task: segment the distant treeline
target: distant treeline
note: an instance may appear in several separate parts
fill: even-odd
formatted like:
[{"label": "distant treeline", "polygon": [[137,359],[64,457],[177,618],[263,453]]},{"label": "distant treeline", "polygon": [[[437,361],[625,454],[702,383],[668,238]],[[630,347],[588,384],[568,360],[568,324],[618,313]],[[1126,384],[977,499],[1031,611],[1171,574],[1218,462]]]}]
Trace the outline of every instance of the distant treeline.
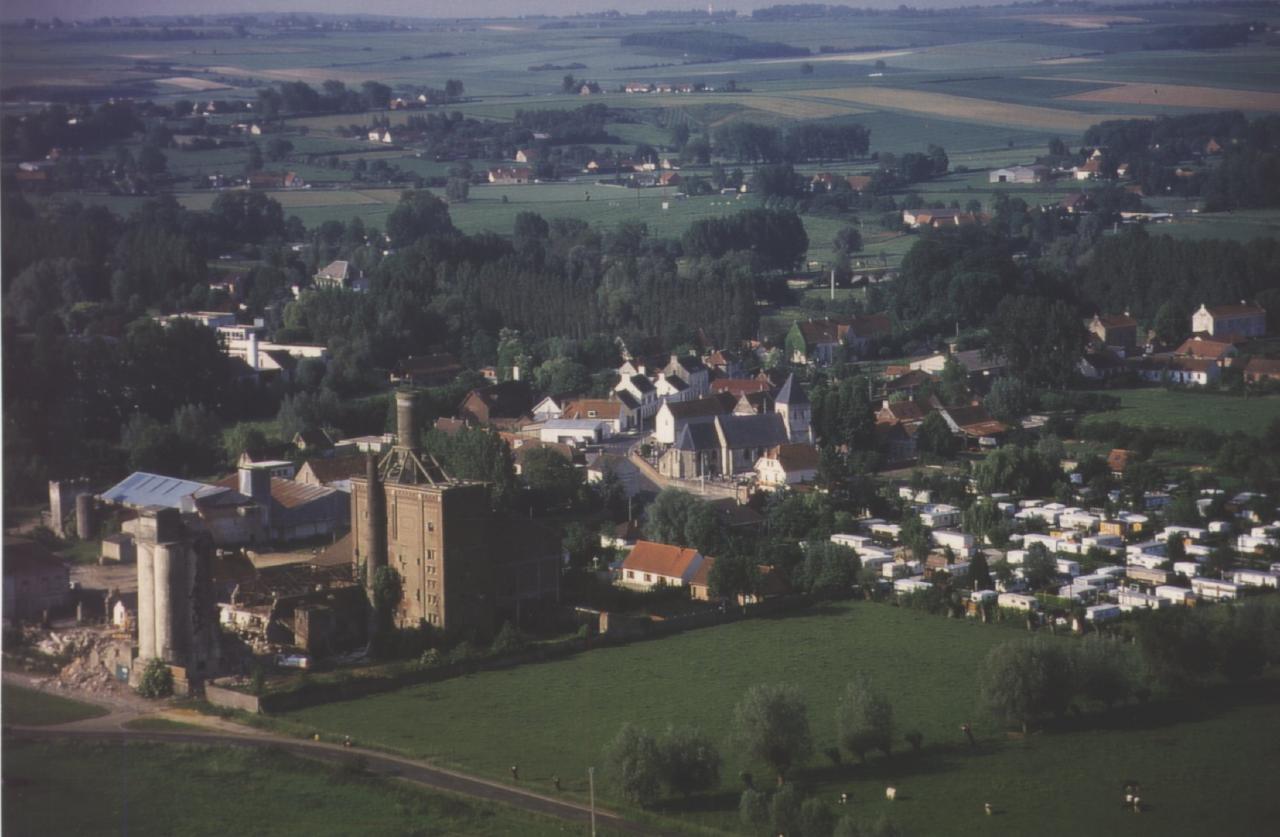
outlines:
[{"label": "distant treeline", "polygon": [[[1112,120],[1092,126],[1084,134],[1085,145],[1104,148],[1104,164],[1113,165],[1127,161],[1132,175],[1148,194],[1170,193],[1205,199],[1205,210],[1214,211],[1237,208],[1262,208],[1280,205],[1280,116],[1267,116],[1249,120],[1239,112],[1222,112],[1140,120]],[[1208,153],[1211,141],[1220,146],[1221,162],[1187,176],[1178,163]]]},{"label": "distant treeline", "polygon": [[808,56],[810,52],[807,48],[797,47],[778,42],[756,41],[746,37],[723,32],[688,30],[666,32],[642,32],[622,37],[621,46],[648,47],[722,59],[740,59]]},{"label": "distant treeline", "polygon": [[796,162],[828,160],[845,160],[865,156],[869,148],[870,131],[858,123],[831,123],[803,122],[794,125],[784,133],[779,127],[754,122],[738,121],[722,125],[714,131],[713,140],[717,153],[724,158],[742,161],[780,162],[785,161]]},{"label": "distant treeline", "polygon": [[[1246,22],[1203,26],[1177,26],[1163,27],[1155,31],[1152,36],[1143,41],[1143,50],[1207,49],[1216,49],[1234,47],[1247,42],[1255,24]],[[1263,27],[1258,31],[1265,31],[1265,24],[1258,24]]]}]

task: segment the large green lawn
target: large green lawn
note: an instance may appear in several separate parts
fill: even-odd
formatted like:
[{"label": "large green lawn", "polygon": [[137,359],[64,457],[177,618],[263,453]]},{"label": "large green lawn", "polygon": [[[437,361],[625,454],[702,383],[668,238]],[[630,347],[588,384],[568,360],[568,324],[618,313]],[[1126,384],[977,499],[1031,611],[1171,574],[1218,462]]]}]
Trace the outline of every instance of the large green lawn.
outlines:
[{"label": "large green lawn", "polygon": [[[801,616],[747,621],[625,647],[596,650],[565,661],[482,674],[287,714],[282,721],[301,733],[323,730],[504,780],[512,763],[520,765],[521,781],[538,788],[559,774],[570,792],[586,792],[586,767],[599,764],[602,747],[627,720],[657,731],[672,723],[698,725],[719,741],[725,758],[723,791],[686,802],[668,800],[660,814],[689,828],[740,832],[735,808],[742,768],[766,776],[764,767],[746,763],[730,741],[732,708],[750,685],[763,682],[794,682],[805,691],[818,752],[834,743],[836,696],[855,670],[867,671],[892,697],[899,734],[916,728],[924,734],[924,753],[902,753],[862,768],[835,768],[817,755],[797,778],[819,796],[834,801],[843,790],[854,794],[856,817],[870,821],[886,814],[913,834],[1249,834],[1278,811],[1264,766],[1280,753],[1280,713],[1260,700],[1277,698],[1274,682],[1242,696],[1196,706],[1132,707],[1091,728],[1009,739],[974,710],[976,671],[991,645],[1023,635],[1012,627],[956,621],[883,605],[844,603]],[[1120,809],[1121,781],[1131,777],[1141,780],[1152,810],[1141,816]],[[975,752],[961,746],[960,723],[974,721],[981,743]],[[892,804],[883,799],[884,784],[893,782],[907,798]],[[1001,814],[987,820],[981,806],[990,799]],[[1229,794],[1231,806],[1217,804]]]},{"label": "large green lawn", "polygon": [[1154,387],[1140,389],[1106,390],[1105,394],[1117,396],[1122,400],[1120,409],[1092,415],[1085,419],[1085,423],[1117,421],[1137,427],[1154,427],[1159,426],[1175,428],[1203,427],[1220,432],[1238,431],[1257,434],[1264,432],[1270,423],[1280,417],[1280,396],[1254,397],[1247,398],[1217,394],[1169,390]]},{"label": "large green lawn", "polygon": [[9,740],[4,747],[3,831],[7,835],[225,835],[229,834],[282,835],[532,835],[536,837],[574,833],[569,825],[498,806],[420,790],[385,779],[357,775],[277,751],[147,743],[36,742]]},{"label": "large green lawn", "polygon": [[5,725],[45,726],[73,722],[102,716],[108,714],[107,710],[98,706],[30,689],[4,684],[0,693],[0,717]]}]

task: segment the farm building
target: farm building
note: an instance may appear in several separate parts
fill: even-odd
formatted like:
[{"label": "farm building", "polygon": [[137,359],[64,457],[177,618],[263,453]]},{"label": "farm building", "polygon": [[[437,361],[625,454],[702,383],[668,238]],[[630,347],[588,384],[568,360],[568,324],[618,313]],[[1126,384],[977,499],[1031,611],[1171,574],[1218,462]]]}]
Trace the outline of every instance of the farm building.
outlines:
[{"label": "farm building", "polygon": [[1024,166],[1021,165],[992,170],[989,174],[989,183],[1033,184],[1045,182],[1049,177],[1049,167],[1041,165]]}]

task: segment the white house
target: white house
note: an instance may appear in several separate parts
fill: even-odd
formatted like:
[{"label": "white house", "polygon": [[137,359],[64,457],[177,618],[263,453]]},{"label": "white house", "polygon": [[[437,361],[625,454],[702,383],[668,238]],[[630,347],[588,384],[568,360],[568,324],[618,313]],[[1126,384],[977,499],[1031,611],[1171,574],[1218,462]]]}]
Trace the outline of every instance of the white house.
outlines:
[{"label": "white house", "polygon": [[916,509],[922,523],[926,526],[933,529],[946,528],[953,528],[959,526],[961,521],[961,510],[957,507],[947,504],[926,504]]},{"label": "white house", "polygon": [[819,462],[819,456],[816,448],[809,444],[785,444],[772,447],[756,461],[754,468],[758,480],[761,485],[775,487],[811,482],[816,479]]},{"label": "white house", "polygon": [[955,530],[935,530],[930,534],[934,543],[941,548],[950,548],[958,555],[967,556],[973,553],[976,541],[973,535]]},{"label": "white house", "polygon": [[1191,591],[1183,587],[1172,585],[1158,585],[1154,591],[1155,595],[1168,602],[1175,605],[1182,605],[1186,604],[1187,598]]},{"label": "white house", "polygon": [[933,585],[931,583],[915,578],[900,578],[893,582],[894,591],[898,594],[907,594],[921,592],[931,589]]},{"label": "white house", "polygon": [[557,418],[544,421],[539,431],[539,439],[544,442],[556,442],[564,444],[597,444],[608,435],[608,423],[597,419],[569,419]]},{"label": "white house", "polygon": [[643,590],[651,590],[660,586],[687,586],[705,559],[697,550],[641,540],[635,545],[621,565],[617,582],[620,586]]}]

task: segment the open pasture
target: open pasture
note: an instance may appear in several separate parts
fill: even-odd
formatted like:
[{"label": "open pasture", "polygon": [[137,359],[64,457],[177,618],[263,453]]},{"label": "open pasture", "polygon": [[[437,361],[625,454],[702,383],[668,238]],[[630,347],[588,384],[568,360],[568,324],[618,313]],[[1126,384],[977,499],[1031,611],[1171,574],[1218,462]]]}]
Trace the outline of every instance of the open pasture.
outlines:
[{"label": "open pasture", "polygon": [[[1252,111],[1280,111],[1280,92],[1270,92],[1156,83],[1124,83],[1058,97],[1062,100],[1173,107]],[[1091,82],[1105,84],[1102,80],[1086,79],[1065,79],[1069,81]]]},{"label": "open pasture", "polygon": [[1103,393],[1121,398],[1121,407],[1117,410],[1094,414],[1084,419],[1085,423],[1118,422],[1137,427],[1166,427],[1180,429],[1197,427],[1225,433],[1237,431],[1257,435],[1264,433],[1270,424],[1280,418],[1280,396],[1244,397],[1149,387],[1134,389],[1107,390]]},{"label": "open pasture", "polygon": [[[1079,133],[1098,121],[1097,115],[1052,108],[994,102],[977,98],[896,88],[865,85],[800,93],[805,98],[831,99],[852,102],[869,107],[931,115],[950,120],[976,122],[993,125]],[[1118,114],[1115,118],[1127,118]]]},{"label": "open pasture", "polygon": [[[479,674],[286,714],[280,723],[301,734],[325,731],[506,781],[510,764],[520,765],[521,785],[540,789],[559,775],[567,792],[586,796],[586,767],[600,764],[601,750],[625,721],[657,733],[670,723],[696,725],[719,743],[724,761],[722,791],[661,805],[668,826],[748,833],[737,818],[738,772],[744,768],[766,783],[767,769],[743,759],[732,742],[732,708],[754,683],[792,682],[803,690],[818,752],[835,742],[834,712],[840,691],[855,671],[867,672],[893,702],[898,740],[892,758],[873,756],[867,766],[835,766],[816,753],[795,778],[813,794],[868,825],[885,815],[910,834],[1158,834],[1251,833],[1248,824],[1267,821],[1280,804],[1266,789],[1269,776],[1253,767],[1274,756],[1280,718],[1267,703],[1277,695],[1275,681],[1213,695],[1202,703],[1123,708],[1111,716],[1086,715],[1063,730],[1010,739],[974,711],[974,688],[979,661],[994,644],[1026,635],[1018,628],[951,620],[884,605],[845,602],[791,617],[753,620],[622,647],[598,649],[567,660]],[[1141,782],[1150,810],[1139,817],[1121,805],[1121,784],[1131,776]],[[912,728],[922,732],[926,749],[915,755],[900,740]],[[973,722],[980,741],[975,751],[964,747],[959,724]],[[599,781],[596,795],[620,806],[605,781]],[[884,786],[899,787],[897,802],[885,801]],[[1223,807],[1212,803],[1229,790],[1235,803]],[[850,808],[834,805],[842,791],[852,795]],[[983,814],[984,800],[1000,812],[995,821]]]}]

